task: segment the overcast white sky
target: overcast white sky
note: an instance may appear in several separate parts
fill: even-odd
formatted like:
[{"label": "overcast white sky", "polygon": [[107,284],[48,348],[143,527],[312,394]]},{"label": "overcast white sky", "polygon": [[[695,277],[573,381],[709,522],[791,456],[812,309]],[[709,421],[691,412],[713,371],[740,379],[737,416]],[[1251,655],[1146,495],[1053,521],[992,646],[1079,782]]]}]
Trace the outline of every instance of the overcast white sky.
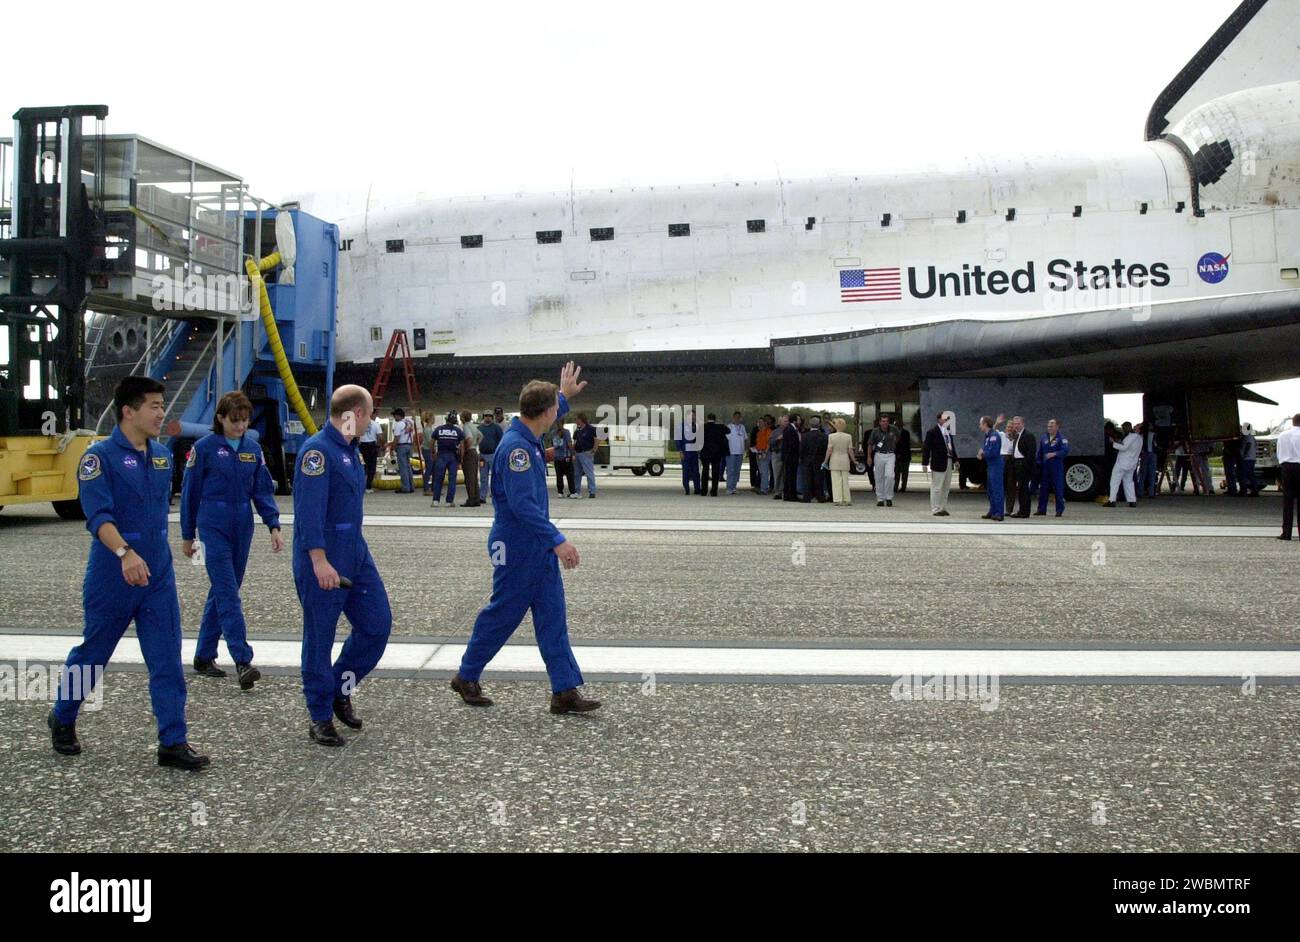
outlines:
[{"label": "overcast white sky", "polygon": [[[273,201],[315,193],[314,212],[334,219],[363,204],[368,187],[383,195],[469,195],[633,183],[699,182],[801,176],[944,164],[973,153],[1104,151],[1139,141],[1152,100],[1237,5],[1235,0],[1092,0],[1086,4],[1009,0],[993,5],[947,0],[892,5],[873,3],[584,2],[460,4],[253,3],[187,4],[139,2],[123,7],[64,0],[55,19],[40,4],[10,4],[5,11],[7,78],[0,90],[0,113],[36,104],[107,103],[109,132],[142,134],[244,177],[255,193]],[[1243,405],[1243,417],[1262,423],[1289,410]],[[1284,407],[1300,404],[1300,381],[1284,388]],[[60,43],[57,56],[35,39],[43,32]]]}]

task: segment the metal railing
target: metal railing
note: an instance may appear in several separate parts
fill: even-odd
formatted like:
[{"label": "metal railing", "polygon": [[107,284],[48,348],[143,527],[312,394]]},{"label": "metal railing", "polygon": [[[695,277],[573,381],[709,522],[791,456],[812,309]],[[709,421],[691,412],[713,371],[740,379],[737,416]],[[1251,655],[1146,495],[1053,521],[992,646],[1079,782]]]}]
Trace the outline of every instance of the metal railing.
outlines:
[{"label": "metal railing", "polygon": [[[176,404],[184,394],[196,369],[207,360],[208,352],[213,347],[222,331],[218,330],[213,332],[208,341],[198,355],[178,387],[176,393],[171,402],[167,404],[163,421],[165,425],[171,416]],[[209,361],[204,368],[210,371],[212,365]]]},{"label": "metal railing", "polygon": [[[178,329],[190,329],[185,321],[169,321],[169,327],[154,334],[146,348],[134,365],[128,370],[126,375],[137,375],[146,364],[152,363],[158,353],[167,346]],[[111,400],[99,417],[94,429],[95,433],[99,434],[105,420],[114,409]],[[88,359],[85,369],[89,370],[90,363]]]}]

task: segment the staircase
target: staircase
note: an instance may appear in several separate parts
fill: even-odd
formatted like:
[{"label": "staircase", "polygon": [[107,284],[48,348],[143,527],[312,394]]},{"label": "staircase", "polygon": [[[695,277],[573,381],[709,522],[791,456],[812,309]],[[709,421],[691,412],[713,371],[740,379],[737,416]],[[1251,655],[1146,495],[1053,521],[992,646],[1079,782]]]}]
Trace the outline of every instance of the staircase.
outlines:
[{"label": "staircase", "polygon": [[[189,337],[178,352],[175,362],[162,380],[165,388],[164,399],[167,409],[164,420],[179,419],[193,400],[211,380],[211,367],[215,358],[215,321],[195,318],[188,321]],[[208,398],[205,391],[204,400]]]}]

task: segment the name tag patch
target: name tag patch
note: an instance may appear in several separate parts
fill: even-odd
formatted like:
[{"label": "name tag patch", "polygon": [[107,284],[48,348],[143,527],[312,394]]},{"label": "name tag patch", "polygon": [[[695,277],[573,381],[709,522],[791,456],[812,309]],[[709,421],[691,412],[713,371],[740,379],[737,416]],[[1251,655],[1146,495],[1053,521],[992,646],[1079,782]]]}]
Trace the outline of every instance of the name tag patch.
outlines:
[{"label": "name tag patch", "polygon": [[152,457],[153,466],[155,469],[164,470],[169,469],[170,467],[169,459],[165,457]]},{"label": "name tag patch", "polygon": [[252,463],[256,463],[256,456],[252,453],[239,453],[238,457],[241,462]]}]

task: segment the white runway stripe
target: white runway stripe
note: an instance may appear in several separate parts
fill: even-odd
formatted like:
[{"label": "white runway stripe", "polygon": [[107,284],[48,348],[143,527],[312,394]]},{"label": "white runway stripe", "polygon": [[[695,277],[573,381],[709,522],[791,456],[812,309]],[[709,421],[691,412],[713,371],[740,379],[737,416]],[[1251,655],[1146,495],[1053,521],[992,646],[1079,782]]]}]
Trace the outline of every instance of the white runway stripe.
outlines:
[{"label": "white runway stripe", "polygon": [[[758,677],[805,678],[898,677],[915,674],[993,674],[1005,679],[1020,677],[1075,679],[1100,678],[1219,678],[1239,681],[1246,676],[1300,679],[1300,649],[1253,650],[945,649],[910,649],[663,647],[590,644],[575,646],[575,655],[585,674],[593,676],[618,675],[639,678],[648,675],[746,679]],[[394,641],[390,642],[379,667],[379,671],[452,673],[457,669],[465,645]],[[61,662],[80,638],[72,635],[0,634],[0,662]],[[545,667],[534,645],[506,645],[489,667],[488,675],[543,674]],[[298,668],[301,648],[299,642],[250,640],[255,649],[255,663],[262,667]],[[117,664],[144,664],[136,637],[127,635],[112,658]],[[195,640],[184,639],[182,655],[187,668],[193,657]]]},{"label": "white runway stripe", "polygon": [[[989,522],[980,520],[969,522],[879,522],[780,520],[742,520],[720,519],[669,520],[625,518],[552,518],[561,531],[601,530],[628,531],[816,533],[871,534],[956,534],[981,535],[1186,538],[1191,537],[1275,537],[1279,531],[1277,526],[1257,526],[1074,524],[1048,519],[1038,523]],[[364,527],[391,527],[488,529],[492,522],[492,517],[475,515],[451,516],[452,512],[439,511],[447,516],[392,515],[378,514],[364,517]],[[282,524],[293,524],[293,514],[280,514]],[[179,523],[179,514],[172,513],[170,520]]]}]

